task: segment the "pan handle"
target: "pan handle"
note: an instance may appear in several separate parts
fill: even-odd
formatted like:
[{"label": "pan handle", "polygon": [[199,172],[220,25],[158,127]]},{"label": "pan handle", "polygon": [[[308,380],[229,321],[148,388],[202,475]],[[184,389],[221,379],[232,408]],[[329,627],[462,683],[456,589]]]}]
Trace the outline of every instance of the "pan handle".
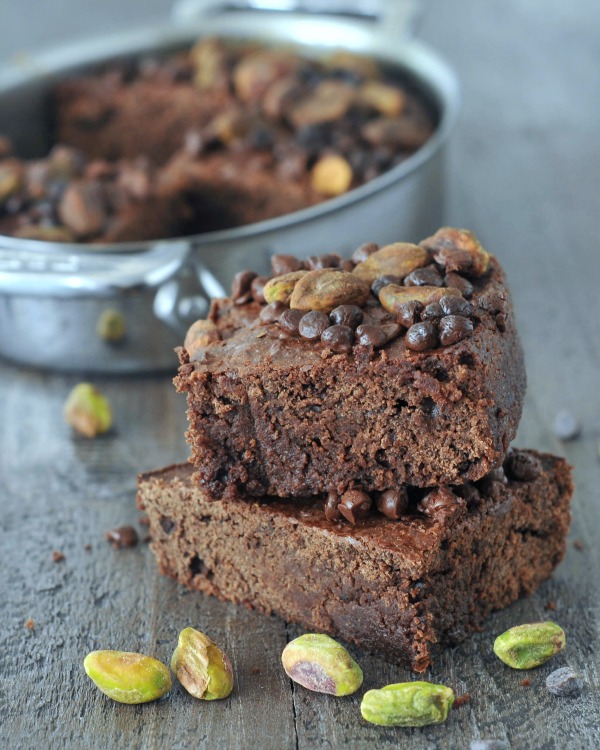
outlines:
[{"label": "pan handle", "polygon": [[334,16],[349,18],[378,26],[387,34],[413,36],[425,10],[428,0],[176,0],[172,10],[172,20],[178,25],[238,12],[269,13],[288,13],[297,15]]}]

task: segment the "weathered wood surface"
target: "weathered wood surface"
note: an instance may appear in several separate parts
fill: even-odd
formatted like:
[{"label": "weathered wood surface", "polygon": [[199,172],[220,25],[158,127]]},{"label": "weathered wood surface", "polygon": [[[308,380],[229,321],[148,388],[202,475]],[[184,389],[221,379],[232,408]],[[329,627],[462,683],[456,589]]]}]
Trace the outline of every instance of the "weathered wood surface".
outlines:
[{"label": "weathered wood surface", "polygon": [[[432,4],[421,34],[451,60],[463,82],[463,111],[449,154],[449,222],[474,228],[508,268],[527,357],[529,388],[518,444],[565,454],[577,469],[573,530],[566,561],[537,594],[492,617],[484,631],[462,646],[442,655],[426,677],[472,695],[471,703],[453,711],[446,725],[419,730],[379,729],[360,720],[359,697],[332,699],[294,688],[282,674],[278,657],[287,640],[298,632],[278,621],[191,594],[158,575],[147,547],[115,552],[103,541],[103,531],[138,518],[134,503],[135,473],[185,458],[184,405],[166,377],[94,379],[113,402],[117,425],[113,435],[91,442],[73,437],[62,419],[62,404],[78,377],[37,372],[0,364],[0,603],[0,746],[16,748],[300,748],[468,748],[471,738],[508,738],[511,748],[574,749],[600,747],[598,650],[600,491],[600,336],[598,332],[600,176],[600,6],[592,0],[565,3],[524,0],[454,0]],[[192,623],[225,645],[235,665],[237,686],[231,700],[204,706],[175,687],[170,698],[148,706],[128,707],[112,703],[93,688],[80,665],[87,651],[97,648],[140,650],[168,661],[179,629]],[[569,649],[549,664],[529,674],[531,687],[519,685],[524,675],[505,668],[490,651],[494,636],[515,623],[550,617],[565,626]],[[3,52],[26,47],[26,29],[15,39],[14,14],[23,13],[23,27],[33,25],[38,39],[57,31],[51,5],[30,1],[13,7],[0,33]],[[563,664],[581,670],[588,685],[581,699],[561,700],[546,693],[545,675]],[[407,670],[355,651],[364,668],[366,688],[411,678]],[[569,444],[558,443],[551,430],[553,415],[564,406],[581,417],[583,436]],[[87,10],[78,2],[61,5],[79,9],[82,26]],[[63,563],[51,562],[54,548],[66,554]],[[142,9],[143,3],[122,0],[118,5]],[[37,623],[32,631],[23,626],[29,617]],[[549,600],[556,601],[556,612],[545,609]],[[575,538],[583,541],[583,551],[573,548]]]}]

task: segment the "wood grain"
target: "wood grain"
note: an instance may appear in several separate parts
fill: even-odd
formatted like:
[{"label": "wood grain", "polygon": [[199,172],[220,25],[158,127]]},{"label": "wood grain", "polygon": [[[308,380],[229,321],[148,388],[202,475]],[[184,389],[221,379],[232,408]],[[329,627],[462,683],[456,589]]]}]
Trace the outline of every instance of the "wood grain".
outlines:
[{"label": "wood grain", "polygon": [[[426,677],[471,694],[471,702],[452,712],[446,725],[418,730],[381,729],[366,724],[359,715],[360,694],[343,700],[311,694],[286,680],[278,663],[284,644],[301,631],[282,622],[195,595],[158,576],[149,548],[114,551],[103,540],[103,532],[121,523],[138,523],[134,500],[136,474],[186,457],[184,404],[167,377],[93,379],[113,402],[117,425],[111,434],[92,442],[74,437],[62,420],[62,405],[71,387],[81,378],[0,365],[0,603],[0,746],[16,748],[260,748],[314,750],[329,748],[467,748],[474,738],[507,738],[512,749],[576,750],[600,746],[600,683],[598,654],[600,493],[600,349],[598,293],[600,286],[600,150],[597,139],[600,128],[600,6],[592,0],[544,3],[539,0],[457,0],[432,3],[421,34],[453,63],[463,84],[463,109],[448,155],[448,222],[472,227],[505,265],[513,291],[527,360],[529,388],[517,444],[562,453],[574,464],[577,485],[572,538],[566,560],[540,592],[493,616],[483,631],[466,644],[442,654]],[[226,648],[236,667],[236,689],[230,700],[207,705],[194,701],[177,686],[167,700],[131,708],[112,703],[93,688],[80,665],[85,654],[96,647],[141,650],[168,662],[179,630],[189,624],[207,631]],[[550,617],[567,630],[568,650],[531,674],[531,687],[520,686],[524,675],[505,668],[490,651],[494,636],[515,623]],[[580,699],[558,699],[545,691],[545,675],[564,664],[582,671],[587,687]],[[412,678],[406,670],[353,649],[365,672],[365,689]],[[580,417],[584,431],[578,440],[562,444],[552,435],[552,420],[558,408],[568,408]],[[57,26],[45,3],[28,1],[35,10],[36,40]],[[121,0],[130,15],[142,0]],[[11,32],[13,50],[26,45],[25,28],[20,42]],[[51,562],[54,549],[64,552],[65,561]],[[29,617],[36,622],[32,631],[23,626]],[[583,540],[583,551],[573,547],[573,539]],[[77,3],[83,25],[86,11]]]}]

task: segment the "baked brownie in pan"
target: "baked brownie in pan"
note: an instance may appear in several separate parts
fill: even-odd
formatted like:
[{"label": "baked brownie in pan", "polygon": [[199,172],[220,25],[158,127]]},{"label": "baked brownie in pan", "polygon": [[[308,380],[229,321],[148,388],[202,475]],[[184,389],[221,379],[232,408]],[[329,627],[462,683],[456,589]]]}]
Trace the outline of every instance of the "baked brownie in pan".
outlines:
[{"label": "baked brownie in pan", "polygon": [[570,519],[569,504],[573,489],[570,467],[563,459],[530,451],[518,451],[507,458],[507,478],[498,471],[476,484],[428,491],[409,491],[410,503],[398,521],[392,521],[375,511],[352,527],[345,521],[327,522],[321,497],[290,503],[272,499],[252,502],[235,498],[215,504],[193,480],[191,466],[180,465],[142,475],[139,479],[138,506],[149,514],[152,545],[160,571],[189,587],[302,625],[310,630],[329,633],[371,651],[384,653],[418,672],[425,671],[437,647],[457,643],[481,626],[486,615],[535,590],[563,558]]},{"label": "baked brownie in pan", "polygon": [[486,252],[469,231],[444,228],[419,246],[404,243],[360,249],[355,262],[330,255],[300,260],[278,256],[273,260],[275,269],[296,268],[267,282],[246,271],[237,276],[231,298],[214,302],[209,319],[192,325],[180,354],[181,364],[175,387],[187,394],[189,426],[187,434],[198,481],[213,498],[233,495],[296,497],[329,492],[340,494],[350,489],[381,491],[404,484],[426,487],[474,481],[500,465],[519,423],[525,386],[523,358],[504,274],[497,260]]}]

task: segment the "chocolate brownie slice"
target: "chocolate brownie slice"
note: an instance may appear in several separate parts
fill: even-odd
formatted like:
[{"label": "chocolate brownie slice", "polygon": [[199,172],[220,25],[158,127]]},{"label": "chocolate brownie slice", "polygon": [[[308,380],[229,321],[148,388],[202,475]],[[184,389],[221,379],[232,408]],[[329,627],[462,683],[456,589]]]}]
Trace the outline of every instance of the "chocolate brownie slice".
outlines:
[{"label": "chocolate brownie slice", "polygon": [[292,258],[275,257],[274,268],[289,271],[267,282],[246,272],[237,276],[232,298],[214,302],[209,319],[193,325],[180,352],[181,367],[175,382],[179,391],[187,393],[189,426],[187,435],[198,480],[214,498],[233,495],[296,497],[329,492],[340,494],[352,489],[381,491],[401,485],[434,486],[474,481],[500,465],[519,423],[525,386],[524,364],[506,281],[499,262],[485,251],[469,231],[444,228],[419,246],[400,243],[358,254],[357,263],[334,256],[314,257],[305,262]]},{"label": "chocolate brownie slice", "polygon": [[573,489],[570,467],[563,459],[530,451],[517,451],[506,460],[507,478],[497,472],[475,485],[426,491],[409,490],[410,501],[398,521],[393,521],[374,511],[351,528],[346,521],[330,522],[325,519],[322,497],[287,503],[272,499],[252,502],[235,498],[215,504],[193,480],[191,466],[180,465],[142,475],[139,479],[138,505],[149,515],[152,546],[161,572],[189,587],[339,637],[372,651],[388,654],[419,673],[426,669],[437,646],[458,643],[481,625],[488,613],[534,591],[563,558],[570,519],[569,504]]}]

